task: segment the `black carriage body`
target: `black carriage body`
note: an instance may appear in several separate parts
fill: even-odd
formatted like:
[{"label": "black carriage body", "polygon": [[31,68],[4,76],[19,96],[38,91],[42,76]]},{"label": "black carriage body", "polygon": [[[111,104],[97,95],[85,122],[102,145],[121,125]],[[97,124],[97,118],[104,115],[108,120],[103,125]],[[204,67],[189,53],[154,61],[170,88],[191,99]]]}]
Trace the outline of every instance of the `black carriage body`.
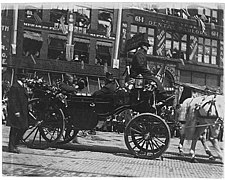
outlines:
[{"label": "black carriage body", "polygon": [[97,124],[99,119],[105,119],[109,116],[115,114],[120,113],[122,110],[130,108],[129,101],[129,94],[125,94],[120,91],[115,92],[117,93],[108,94],[105,96],[101,98],[102,97],[85,96],[77,95],[73,95],[68,98],[67,103],[68,105],[65,111],[68,116],[69,116],[70,120],[75,128],[76,129],[82,130],[86,130],[95,128]]}]

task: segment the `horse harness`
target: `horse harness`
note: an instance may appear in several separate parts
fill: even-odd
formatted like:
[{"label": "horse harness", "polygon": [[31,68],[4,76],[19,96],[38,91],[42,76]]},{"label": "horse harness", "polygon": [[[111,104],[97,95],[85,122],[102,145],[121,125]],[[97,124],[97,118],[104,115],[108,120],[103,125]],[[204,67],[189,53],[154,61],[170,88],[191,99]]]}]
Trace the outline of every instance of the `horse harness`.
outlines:
[{"label": "horse harness", "polygon": [[[198,117],[200,118],[215,119],[217,120],[213,123],[211,123],[200,125],[199,123],[201,122],[197,121],[197,125],[194,127],[209,126],[215,126],[217,124],[223,124],[223,119],[220,117],[219,116],[215,102],[216,102],[216,94],[215,94],[212,99],[206,102],[204,102],[206,98],[206,96],[203,97],[202,101],[198,104],[194,105],[196,106],[195,108],[195,112],[196,112]],[[209,105],[209,108],[206,114],[207,115],[202,115],[201,113],[201,109],[202,109],[207,105]],[[213,107],[215,110],[215,115],[212,114]],[[189,104],[190,105],[194,98],[193,97]],[[193,126],[188,126],[190,127],[185,127],[188,128]],[[189,107],[190,109],[190,106]]]}]

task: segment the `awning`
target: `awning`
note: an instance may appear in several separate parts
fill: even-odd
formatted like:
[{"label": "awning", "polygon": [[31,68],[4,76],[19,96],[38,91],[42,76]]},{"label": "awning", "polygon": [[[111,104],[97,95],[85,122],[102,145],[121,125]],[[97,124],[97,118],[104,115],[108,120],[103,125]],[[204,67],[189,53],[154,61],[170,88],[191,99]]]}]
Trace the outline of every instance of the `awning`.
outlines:
[{"label": "awning", "polygon": [[205,91],[206,86],[201,86],[197,84],[190,83],[186,83],[180,82],[176,84],[180,85],[184,87],[187,87],[193,89],[203,91]]},{"label": "awning", "polygon": [[76,42],[80,42],[89,44],[90,42],[90,40],[86,39],[78,38],[74,38],[72,39]]},{"label": "awning", "polygon": [[33,40],[39,41],[43,41],[43,39],[41,35],[41,34],[30,31],[24,31],[24,38],[27,38]]},{"label": "awning", "polygon": [[54,34],[49,34],[48,37],[51,38],[63,40],[67,41],[67,36],[65,36]]},{"label": "awning", "polygon": [[100,41],[96,41],[98,42],[95,44],[102,46],[112,47],[113,46],[112,43]]}]

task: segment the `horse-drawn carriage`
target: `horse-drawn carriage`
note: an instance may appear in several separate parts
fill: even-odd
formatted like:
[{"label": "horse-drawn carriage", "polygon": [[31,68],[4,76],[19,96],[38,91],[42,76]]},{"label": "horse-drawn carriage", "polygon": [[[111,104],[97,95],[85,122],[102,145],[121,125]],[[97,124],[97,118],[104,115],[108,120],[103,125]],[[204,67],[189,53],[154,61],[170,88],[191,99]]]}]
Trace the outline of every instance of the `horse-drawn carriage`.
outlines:
[{"label": "horse-drawn carriage", "polygon": [[[130,84],[128,88],[117,87],[116,91],[103,97],[95,96],[84,96],[76,94],[63,94],[59,88],[43,84],[37,80],[28,81],[27,83],[35,95],[29,102],[29,128],[23,137],[23,141],[30,147],[37,148],[46,148],[51,147],[57,144],[63,144],[69,142],[75,137],[79,130],[90,130],[95,127],[100,119],[104,119],[111,115],[116,115],[126,110],[132,110],[139,113],[133,117],[125,127],[124,135],[125,143],[130,152],[136,157],[152,159],[159,157],[165,152],[169,144],[171,135],[169,127],[165,120],[160,115],[160,110],[162,107],[162,103],[158,102],[155,95],[157,87],[155,82],[152,82],[144,84],[142,79],[137,79]],[[169,97],[168,100],[169,100],[174,97]]]}]

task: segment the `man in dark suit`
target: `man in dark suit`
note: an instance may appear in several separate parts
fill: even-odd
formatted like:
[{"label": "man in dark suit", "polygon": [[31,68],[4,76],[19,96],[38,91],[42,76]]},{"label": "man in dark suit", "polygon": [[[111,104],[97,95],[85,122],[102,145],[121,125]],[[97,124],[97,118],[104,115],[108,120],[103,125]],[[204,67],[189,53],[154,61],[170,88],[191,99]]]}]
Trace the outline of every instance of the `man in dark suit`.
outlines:
[{"label": "man in dark suit", "polygon": [[141,41],[138,45],[139,48],[134,55],[134,56],[131,63],[130,76],[131,78],[135,78],[140,74],[142,75],[144,79],[149,80],[153,80],[155,83],[156,81],[158,93],[157,94],[159,97],[159,94],[163,94],[163,100],[165,95],[164,96],[165,91],[163,87],[161,82],[157,79],[147,67],[147,61],[146,57],[148,49],[151,45],[149,44],[148,40]]},{"label": "man in dark suit", "polygon": [[19,143],[28,127],[28,95],[25,89],[24,85],[25,75],[23,74],[18,74],[16,75],[16,79],[15,81],[10,89],[8,96],[8,116],[6,125],[12,127],[10,128],[9,141],[8,148],[9,152],[15,153],[19,153],[19,150],[16,148]]}]

